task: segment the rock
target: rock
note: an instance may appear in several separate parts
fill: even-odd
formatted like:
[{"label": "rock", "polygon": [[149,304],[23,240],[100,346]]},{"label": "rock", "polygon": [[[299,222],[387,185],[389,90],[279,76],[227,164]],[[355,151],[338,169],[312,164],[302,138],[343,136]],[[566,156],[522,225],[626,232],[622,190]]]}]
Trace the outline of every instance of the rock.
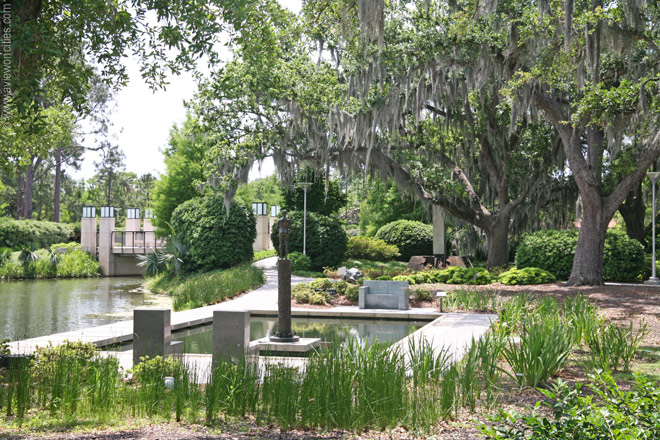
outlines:
[{"label": "rock", "polygon": [[343,278],[347,271],[347,268],[343,266],[337,269],[337,276],[343,279]]}]

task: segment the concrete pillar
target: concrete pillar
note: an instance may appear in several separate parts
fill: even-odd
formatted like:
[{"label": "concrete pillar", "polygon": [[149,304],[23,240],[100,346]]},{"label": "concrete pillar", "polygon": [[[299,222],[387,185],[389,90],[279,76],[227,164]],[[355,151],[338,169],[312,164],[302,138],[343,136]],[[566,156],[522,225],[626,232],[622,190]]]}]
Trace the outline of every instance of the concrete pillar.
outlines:
[{"label": "concrete pillar", "polygon": [[92,217],[85,217],[81,218],[81,250],[88,252],[93,256],[97,256],[97,220],[96,216]]},{"label": "concrete pillar", "polygon": [[140,358],[147,356],[152,359],[156,356],[165,356],[171,354],[171,309],[136,308],[134,311],[133,354],[133,361],[134,365],[140,363]]},{"label": "concrete pillar", "polygon": [[220,362],[231,359],[236,362],[241,359],[247,351],[250,340],[250,312],[246,310],[234,310],[230,311],[216,310],[213,313],[213,370]]},{"label": "concrete pillar", "polygon": [[153,232],[157,229],[156,228],[152,223],[152,222],[151,218],[145,218],[143,222],[143,230],[146,232]]},{"label": "concrete pillar", "polygon": [[256,224],[256,236],[255,240],[253,244],[253,251],[259,251],[269,249],[270,237],[270,220],[268,216],[255,216]]},{"label": "concrete pillar", "polygon": [[100,217],[99,222],[98,258],[103,272],[105,276],[114,276],[114,255],[112,252],[113,240],[112,233],[115,228],[115,217]]},{"label": "concrete pillar", "polygon": [[445,231],[445,216],[444,209],[437,205],[432,205],[433,229],[433,255],[445,255],[445,242],[446,238]]}]

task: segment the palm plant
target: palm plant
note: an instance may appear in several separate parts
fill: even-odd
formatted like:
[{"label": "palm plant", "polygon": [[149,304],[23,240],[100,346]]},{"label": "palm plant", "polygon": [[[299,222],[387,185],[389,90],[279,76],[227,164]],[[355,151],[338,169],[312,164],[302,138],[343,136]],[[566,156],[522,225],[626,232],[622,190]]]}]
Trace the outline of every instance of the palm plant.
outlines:
[{"label": "palm plant", "polygon": [[36,262],[40,258],[35,251],[36,249],[34,245],[30,248],[23,248],[19,255],[19,260],[24,266],[28,266],[32,263]]},{"label": "palm plant", "polygon": [[172,235],[167,241],[166,247],[160,254],[160,262],[170,274],[177,275],[181,274],[183,270],[183,260],[188,250],[182,240]]},{"label": "palm plant", "polygon": [[164,266],[161,260],[161,253],[158,249],[152,252],[145,255],[138,255],[138,259],[139,261],[137,265],[141,268],[144,276],[155,276],[163,271]]}]

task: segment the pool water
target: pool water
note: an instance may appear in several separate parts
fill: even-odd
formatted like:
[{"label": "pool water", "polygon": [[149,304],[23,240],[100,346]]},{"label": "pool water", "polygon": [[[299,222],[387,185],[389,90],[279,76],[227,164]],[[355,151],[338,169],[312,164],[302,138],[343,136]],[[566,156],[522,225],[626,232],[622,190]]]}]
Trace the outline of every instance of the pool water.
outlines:
[{"label": "pool water", "polygon": [[[301,318],[293,317],[292,322],[292,329],[298,336],[306,338],[319,338],[325,342],[344,342],[350,339],[356,339],[359,343],[388,342],[393,343],[407,336],[428,323],[427,321],[403,321],[351,319],[315,318]],[[171,340],[184,341],[184,353],[199,354],[212,354],[212,324],[173,332]],[[275,333],[277,329],[277,317],[251,317],[250,322],[250,341],[267,337]],[[117,349],[121,350],[132,350],[132,344],[125,344]]]}]

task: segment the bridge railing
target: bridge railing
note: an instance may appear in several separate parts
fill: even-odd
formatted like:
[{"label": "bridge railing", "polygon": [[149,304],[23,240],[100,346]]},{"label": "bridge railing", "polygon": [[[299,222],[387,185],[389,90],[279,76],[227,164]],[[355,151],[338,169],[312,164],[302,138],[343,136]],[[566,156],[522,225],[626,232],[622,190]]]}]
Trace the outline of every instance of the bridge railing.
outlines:
[{"label": "bridge railing", "polygon": [[134,254],[144,254],[165,247],[165,240],[161,238],[157,238],[154,231],[113,231],[111,239],[113,244],[112,248],[114,252]]}]

